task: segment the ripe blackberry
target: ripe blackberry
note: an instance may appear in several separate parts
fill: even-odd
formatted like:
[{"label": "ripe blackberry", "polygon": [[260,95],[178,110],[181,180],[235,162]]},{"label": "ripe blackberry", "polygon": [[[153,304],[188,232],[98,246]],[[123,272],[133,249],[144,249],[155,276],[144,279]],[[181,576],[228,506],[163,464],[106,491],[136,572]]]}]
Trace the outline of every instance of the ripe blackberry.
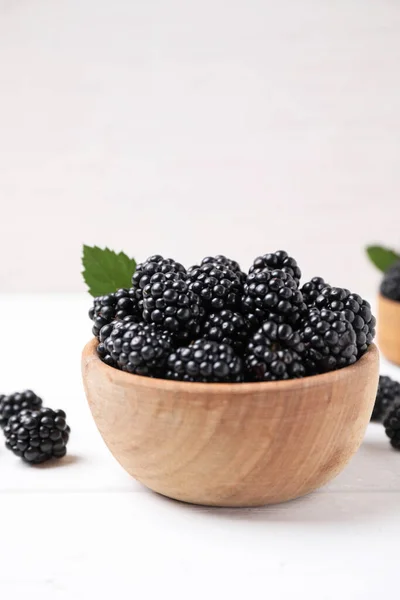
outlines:
[{"label": "ripe blackberry", "polygon": [[137,265],[135,272],[132,277],[132,285],[138,299],[142,298],[144,288],[150,283],[153,275],[160,273],[166,274],[175,273],[177,278],[182,279],[186,277],[186,270],[183,265],[170,258],[166,259],[159,255],[155,255],[148,257],[144,262]]},{"label": "ripe blackberry", "polygon": [[238,274],[224,266],[213,263],[206,263],[201,266],[193,266],[188,271],[188,275],[189,289],[194,293],[200,297],[203,306],[208,310],[213,310],[234,309],[239,306],[243,287],[239,278]]},{"label": "ripe blackberry", "polygon": [[345,317],[343,313],[333,311],[325,309],[320,310],[316,308],[311,308],[309,312],[308,316],[302,324],[300,330],[301,338],[305,345],[308,370],[308,374],[322,373],[338,369],[353,364],[357,359],[356,335],[353,326]]},{"label": "ripe blackberry", "polygon": [[390,408],[391,408],[398,399],[400,402],[400,383],[387,376],[380,376],[379,380],[379,384],[374,407],[373,412],[371,417],[371,421],[381,422]]},{"label": "ripe blackberry", "polygon": [[286,251],[280,250],[273,253],[265,254],[265,255],[257,257],[250,268],[249,273],[261,271],[265,269],[274,270],[280,270],[291,275],[298,285],[301,278],[301,271],[297,264],[297,262],[294,258],[290,257]]},{"label": "ripe blackberry", "polygon": [[134,290],[121,288],[117,292],[95,298],[92,307],[89,312],[89,316],[93,323],[92,331],[96,338],[99,336],[101,328],[110,323],[116,319],[122,319],[127,316],[135,316],[140,317],[141,311],[141,301],[136,298]]},{"label": "ripe blackberry", "polygon": [[249,333],[249,325],[246,319],[240,313],[225,309],[221,311],[211,313],[206,316],[201,328],[201,334],[203,338],[216,342],[230,345],[239,356],[243,352]]},{"label": "ripe blackberry", "polygon": [[162,377],[168,356],[173,351],[173,344],[170,334],[157,328],[156,324],[134,323],[118,323],[97,349],[99,355],[105,363],[125,371],[143,376]]},{"label": "ripe blackberry", "polygon": [[152,276],[151,281],[143,290],[143,318],[145,322],[157,324],[161,328],[175,334],[184,333],[193,336],[197,335],[200,329],[200,321],[203,315],[200,298],[197,294],[190,290],[190,286],[186,280],[179,279],[176,274],[165,274],[159,273]]},{"label": "ripe blackberry", "polygon": [[331,287],[320,277],[314,277],[308,282],[304,283],[301,289],[303,296],[304,300],[308,307],[312,307],[315,305],[315,301],[325,287]]},{"label": "ripe blackberry", "polygon": [[66,447],[69,439],[70,429],[66,422],[66,416],[64,411],[60,410],[53,411],[51,408],[41,408],[36,411],[26,409],[22,411],[17,415],[11,416],[4,430],[6,441],[6,447],[26,462],[33,464],[38,464],[46,461],[52,458],[62,458],[66,453]]},{"label": "ripe blackberry", "polygon": [[273,321],[266,321],[250,339],[245,352],[245,370],[250,380],[257,381],[268,381],[289,379],[302,377],[305,375],[305,371],[300,354],[304,351],[304,346],[299,334],[286,324],[278,324]]},{"label": "ripe blackberry", "polygon": [[400,261],[392,265],[385,273],[380,287],[380,291],[382,295],[392,300],[396,301],[400,301]]},{"label": "ripe blackberry", "polygon": [[241,358],[235,355],[233,348],[227,344],[220,344],[217,342],[203,339],[199,339],[191,343],[189,347],[181,347],[169,355],[168,362],[167,378],[170,379],[195,382],[240,382],[243,378],[242,367],[243,367]]},{"label": "ripe blackberry", "polygon": [[238,275],[241,282],[244,283],[247,276],[241,269],[240,265],[235,261],[223,255],[217,255],[214,257],[205,257],[201,262],[200,266],[207,264],[216,264],[227,268],[232,271]]},{"label": "ripe blackberry", "polygon": [[306,309],[302,294],[298,289],[295,281],[291,275],[284,271],[280,270],[274,270],[264,269],[262,270],[255,270],[248,275],[244,289],[244,294],[242,298],[242,309],[252,325],[259,326],[266,320],[273,320],[279,322],[287,322],[291,324],[297,323]]},{"label": "ripe blackberry", "polygon": [[390,440],[391,445],[396,449],[400,451],[400,404],[395,403],[389,410],[384,420],[385,431]]},{"label": "ripe blackberry", "polygon": [[23,392],[0,397],[0,427],[4,428],[7,424],[10,417],[16,415],[25,409],[34,410],[40,409],[42,405],[42,399],[39,397],[31,390],[27,390]]},{"label": "ripe blackberry", "polygon": [[352,325],[356,334],[356,343],[358,351],[358,357],[365,353],[375,336],[375,330],[376,320],[371,311],[371,307],[369,303],[358,295],[350,292],[349,290],[335,287],[325,287],[315,301],[316,307],[320,309],[327,309],[333,311],[340,311]]}]

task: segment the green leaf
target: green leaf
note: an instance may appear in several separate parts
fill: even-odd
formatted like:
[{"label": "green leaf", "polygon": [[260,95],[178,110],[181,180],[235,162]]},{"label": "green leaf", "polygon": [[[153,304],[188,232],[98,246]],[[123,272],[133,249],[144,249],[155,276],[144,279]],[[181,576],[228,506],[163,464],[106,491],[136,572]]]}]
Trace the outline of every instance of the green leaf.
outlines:
[{"label": "green leaf", "polygon": [[384,272],[395,262],[400,260],[400,256],[394,251],[390,249],[379,246],[370,246],[366,248],[366,250],[368,255],[373,264],[379,269]]},{"label": "green leaf", "polygon": [[130,258],[123,252],[117,253],[107,248],[102,249],[96,246],[92,247],[83,245],[83,253],[82,262],[84,269],[82,272],[83,277],[89,289],[89,293],[94,297],[111,293],[121,288],[130,288],[132,276],[136,269],[136,264],[135,260]]}]

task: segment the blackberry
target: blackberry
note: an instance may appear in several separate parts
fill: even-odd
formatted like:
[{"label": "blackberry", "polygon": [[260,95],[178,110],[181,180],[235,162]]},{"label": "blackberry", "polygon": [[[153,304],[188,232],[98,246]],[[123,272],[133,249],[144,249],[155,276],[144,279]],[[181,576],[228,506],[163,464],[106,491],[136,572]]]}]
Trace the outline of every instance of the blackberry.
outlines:
[{"label": "blackberry", "polygon": [[230,345],[238,354],[242,354],[249,334],[249,325],[244,316],[237,312],[226,309],[221,311],[208,314],[205,318],[205,320],[201,327],[201,333],[203,338],[213,341]]},{"label": "blackberry", "polygon": [[138,324],[137,318],[132,316],[128,316],[120,320],[116,320],[102,327],[98,337],[100,342],[97,348],[97,353],[101,358],[103,362],[112,367],[117,367],[116,361],[112,358],[107,348],[104,343],[114,330],[127,326],[132,323]]},{"label": "blackberry", "polygon": [[389,410],[385,418],[384,423],[385,431],[390,440],[391,445],[396,449],[400,451],[400,404],[395,403]]},{"label": "blackberry", "polygon": [[261,271],[265,269],[274,270],[280,270],[291,275],[298,285],[301,278],[301,271],[295,259],[289,256],[287,252],[282,250],[280,250],[273,253],[265,254],[265,255],[257,257],[250,268],[249,273]]},{"label": "blackberry", "polygon": [[166,259],[159,255],[153,255],[143,262],[137,265],[135,272],[132,277],[132,285],[138,299],[141,300],[143,296],[143,290],[151,281],[152,276],[156,274],[161,273],[165,275],[170,273],[174,273],[178,279],[184,279],[186,275],[186,270],[183,265],[170,258]]},{"label": "blackberry", "polygon": [[250,379],[254,381],[265,381],[282,380],[303,377],[305,374],[305,369],[302,363],[301,354],[304,350],[304,346],[299,334],[286,324],[279,325],[273,321],[267,321],[260,328],[251,338],[247,346],[245,354],[245,370]]},{"label": "blackberry", "polygon": [[315,301],[325,287],[331,287],[324,280],[323,278],[319,277],[314,277],[308,282],[304,283],[301,289],[305,303],[310,307],[312,307],[315,305]]},{"label": "blackberry", "polygon": [[168,356],[173,351],[173,345],[171,337],[167,332],[159,330],[155,324],[135,323],[118,323],[104,340],[99,345],[97,349],[99,355],[106,364],[116,367],[124,371],[144,376],[162,377]]},{"label": "blackberry", "polygon": [[375,336],[376,319],[372,314],[370,304],[359,295],[351,293],[349,290],[335,287],[325,287],[315,301],[316,307],[320,309],[327,309],[333,311],[340,311],[352,325],[356,334],[356,343],[358,351],[358,357],[365,353]]},{"label": "blackberry", "polygon": [[343,313],[333,311],[325,309],[320,310],[316,308],[311,308],[309,312],[308,316],[302,324],[300,330],[301,338],[305,345],[306,355],[306,361],[308,374],[323,373],[351,365],[357,360],[356,334],[352,325],[345,317]]},{"label": "blackberry", "polygon": [[385,415],[395,402],[400,399],[400,383],[387,376],[380,376],[378,389],[375,401],[373,412],[371,417],[371,421],[381,422]]},{"label": "blackberry", "polygon": [[203,313],[199,296],[191,290],[187,281],[178,278],[177,274],[167,274],[157,273],[151,277],[151,282],[143,289],[143,317],[145,322],[157,324],[161,328],[175,334],[184,333],[190,336],[194,336],[198,334],[200,329],[200,323]]},{"label": "blackberry", "polygon": [[170,379],[194,382],[240,382],[243,378],[242,359],[235,354],[233,348],[227,344],[225,344],[203,339],[198,339],[190,344],[189,347],[181,347],[169,355],[168,362],[167,378]]},{"label": "blackberry", "polygon": [[135,316],[140,317],[141,309],[141,302],[135,295],[134,290],[121,288],[117,292],[95,298],[92,307],[89,312],[89,316],[93,323],[92,331],[95,337],[99,336],[101,328],[110,323],[116,319],[122,319],[127,316]]},{"label": "blackberry", "polygon": [[235,261],[223,255],[217,255],[214,257],[207,257],[202,260],[200,266],[202,266],[205,264],[214,264],[222,266],[227,268],[237,274],[243,284],[247,276],[241,269],[240,265]]},{"label": "blackberry", "polygon": [[16,415],[25,409],[34,410],[40,409],[42,405],[42,399],[39,397],[31,390],[27,390],[23,392],[0,397],[0,427],[4,428],[7,424],[10,417]]},{"label": "blackberry", "polygon": [[41,408],[35,411],[26,409],[21,411],[18,415],[13,415],[9,420],[7,425],[4,430],[6,441],[6,447],[26,462],[33,464],[38,464],[46,461],[52,458],[62,458],[66,453],[66,447],[69,439],[70,429],[66,422],[66,416],[64,411],[60,410],[53,411],[51,408]]},{"label": "blackberry", "polygon": [[213,263],[206,263],[201,266],[193,266],[188,271],[189,289],[194,293],[200,297],[203,306],[208,310],[213,310],[234,309],[239,306],[243,287],[237,273],[224,266]]},{"label": "blackberry", "polygon": [[254,271],[248,275],[244,289],[244,294],[242,298],[242,309],[252,325],[259,326],[266,320],[273,320],[279,322],[287,322],[291,324],[297,323],[306,309],[302,293],[299,291],[296,283],[292,276],[286,272],[281,270],[274,270],[265,269]]},{"label": "blackberry", "polygon": [[396,301],[400,301],[400,261],[398,261],[389,268],[385,273],[380,287],[380,291],[382,295],[392,300]]}]

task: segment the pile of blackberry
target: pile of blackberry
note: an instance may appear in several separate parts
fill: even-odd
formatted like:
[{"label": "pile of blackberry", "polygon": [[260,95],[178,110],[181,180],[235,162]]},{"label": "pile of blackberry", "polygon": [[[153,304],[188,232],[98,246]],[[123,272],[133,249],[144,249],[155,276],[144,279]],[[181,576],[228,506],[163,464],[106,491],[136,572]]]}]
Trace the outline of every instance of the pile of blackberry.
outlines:
[{"label": "pile of blackberry", "polygon": [[65,456],[71,430],[66,421],[66,413],[61,410],[54,410],[44,407],[41,399],[31,390],[6,396],[0,396],[0,425],[3,430],[6,441],[6,447],[25,462],[31,464],[39,464],[54,458],[58,459]]},{"label": "pile of blackberry", "polygon": [[257,257],[246,274],[235,260],[222,255],[209,256],[188,269],[174,260],[155,254],[137,266],[130,289],[123,289],[95,299],[89,315],[93,322],[93,333],[98,339],[98,355],[107,365],[137,375],[185,381],[210,382],[270,381],[304,377],[323,373],[352,365],[366,352],[375,335],[375,321],[370,306],[364,299],[348,290],[331,286],[318,276],[301,285],[301,271],[296,260],[285,251],[281,250]]},{"label": "pile of blackberry", "polygon": [[385,273],[380,287],[380,291],[383,296],[392,300],[400,302],[400,261],[393,264]]},{"label": "pile of blackberry", "polygon": [[386,433],[393,448],[400,451],[400,383],[392,379],[388,376],[380,376],[377,394],[371,420],[383,424]]}]

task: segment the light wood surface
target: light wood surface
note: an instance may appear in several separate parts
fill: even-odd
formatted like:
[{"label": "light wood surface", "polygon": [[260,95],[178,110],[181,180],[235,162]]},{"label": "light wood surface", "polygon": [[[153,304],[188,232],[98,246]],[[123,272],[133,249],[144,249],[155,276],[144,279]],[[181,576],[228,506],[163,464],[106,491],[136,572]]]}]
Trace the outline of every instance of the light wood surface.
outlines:
[{"label": "light wood surface", "polygon": [[220,506],[254,506],[281,502],[304,495],[323,485],[339,473],[358,449],[370,418],[378,382],[378,351],[374,345],[354,366],[328,374],[284,382],[232,384],[209,384],[176,382],[135,376],[109,367],[100,361],[96,352],[96,340],[92,340],[84,349],[82,365],[85,390],[93,416],[103,438],[114,456],[129,473],[146,486],[164,495],[191,503]]},{"label": "light wood surface", "polygon": [[389,299],[379,294],[378,301],[378,340],[380,349],[386,358],[395,364],[400,365],[400,303]]}]

